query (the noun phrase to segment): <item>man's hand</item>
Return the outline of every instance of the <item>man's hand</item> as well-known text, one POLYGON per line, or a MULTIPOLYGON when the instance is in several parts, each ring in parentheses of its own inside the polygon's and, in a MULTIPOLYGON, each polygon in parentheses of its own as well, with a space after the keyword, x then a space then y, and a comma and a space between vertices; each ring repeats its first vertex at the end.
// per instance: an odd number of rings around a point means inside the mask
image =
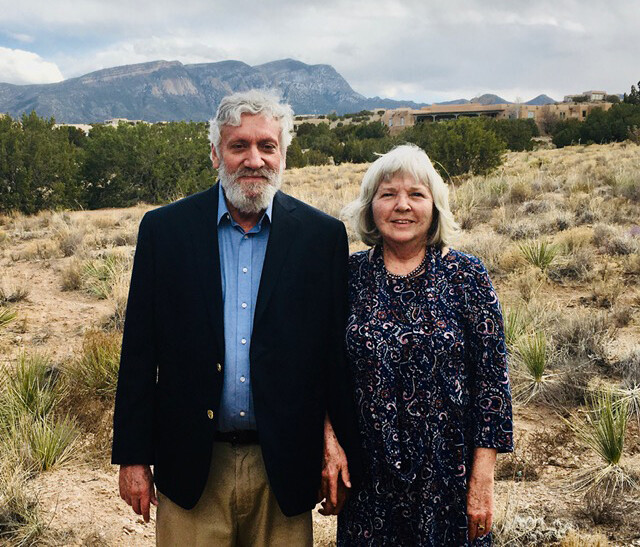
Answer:
POLYGON ((469 541, 473 541, 477 538, 488 534, 491 530, 493 522, 494 502, 494 470, 496 458, 496 449, 476 448, 475 451, 471 475, 469 481, 467 498, 468 531, 469 541))
POLYGON ((337 515, 341 510, 346 500, 351 485, 347 459, 344 451, 338 441, 328 416, 325 417, 324 432, 324 449, 323 466, 320 491, 319 492, 319 501, 322 501, 322 508, 318 511, 323 515, 337 515))
POLYGON ((145 522, 149 522, 150 514, 150 504, 157 506, 158 502, 155 492, 151 470, 149 465, 123 465, 120 467, 119 480, 119 484, 120 496, 127 504, 131 506, 136 514, 143 516, 145 522))

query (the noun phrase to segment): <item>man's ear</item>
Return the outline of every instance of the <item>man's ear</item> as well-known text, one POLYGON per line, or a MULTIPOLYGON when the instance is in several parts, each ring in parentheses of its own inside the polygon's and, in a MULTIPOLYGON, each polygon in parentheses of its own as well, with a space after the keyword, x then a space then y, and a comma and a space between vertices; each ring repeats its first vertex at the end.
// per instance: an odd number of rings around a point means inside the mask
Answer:
POLYGON ((212 143, 211 146, 211 158, 213 166, 216 170, 220 165, 220 159, 219 159, 214 145, 212 143))

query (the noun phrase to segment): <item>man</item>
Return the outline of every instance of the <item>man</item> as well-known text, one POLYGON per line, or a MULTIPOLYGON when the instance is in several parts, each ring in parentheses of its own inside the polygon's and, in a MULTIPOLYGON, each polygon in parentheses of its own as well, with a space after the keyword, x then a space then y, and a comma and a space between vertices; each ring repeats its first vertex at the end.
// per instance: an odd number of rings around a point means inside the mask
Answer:
MULTIPOLYGON (((159 545, 312 545, 310 509, 315 505, 321 480, 324 418, 330 435, 329 418, 348 456, 351 473, 358 470, 358 436, 342 349, 346 307, 347 238, 342 223, 279 191, 292 125, 292 110, 269 94, 255 90, 224 97, 210 128, 212 161, 221 181, 209 190, 147 213, 140 225, 126 318, 114 419, 113 463, 120 464, 120 494, 135 512, 149 519, 149 503, 158 504, 157 541, 159 545)), ((344 453, 333 443, 326 443, 323 478, 326 512, 337 512, 337 473, 348 484, 344 453)))

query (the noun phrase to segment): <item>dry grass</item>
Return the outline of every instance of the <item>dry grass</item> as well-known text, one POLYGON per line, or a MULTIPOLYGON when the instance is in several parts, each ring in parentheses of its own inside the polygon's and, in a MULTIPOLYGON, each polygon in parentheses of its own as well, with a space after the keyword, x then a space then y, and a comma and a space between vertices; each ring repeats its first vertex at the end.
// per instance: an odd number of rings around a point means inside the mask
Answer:
MULTIPOLYGON (((531 396, 527 408, 515 405, 516 418, 523 412, 551 412, 541 402, 567 416, 567 410, 578 412, 594 382, 602 381, 633 394, 640 381, 639 349, 628 341, 640 339, 640 206, 639 199, 640 147, 623 144, 508 153, 505 165, 489 176, 455 180, 451 195, 452 208, 464 231, 456 247, 480 257, 487 266, 504 308, 513 370, 528 367, 516 360, 526 358, 533 367, 528 384, 545 390, 544 397, 531 396), (549 264, 535 258, 529 265, 520 248, 532 239, 547 242, 556 252, 549 264), (532 343, 532 332, 545 337, 545 352, 532 343)), ((8 269, 0 283, 0 306, 18 317, 0 329, 0 350, 11 349, 27 340, 48 352, 67 338, 76 355, 61 368, 62 400, 54 402, 60 421, 67 413, 74 416, 83 435, 77 457, 104 465, 109 448, 113 384, 137 226, 147 206, 132 209, 0 216, 0 262, 8 269), (34 271, 47 275, 58 302, 78 299, 78 311, 89 302, 105 306, 91 321, 71 322, 69 327, 41 321, 40 294, 29 294, 34 271), (103 316, 107 309, 109 314, 106 332, 103 316)), ((497 516, 496 545, 529 545, 551 540, 560 545, 607 545, 599 533, 605 531, 622 544, 632 538, 633 528, 625 519, 613 529, 604 521, 595 525, 592 536, 581 532, 580 507, 593 527, 598 509, 595 502, 578 499, 560 507, 553 518, 512 508, 497 516), (561 513, 566 520, 555 519, 561 513)), ((503 480, 535 480, 536 489, 546 485, 552 470, 575 458, 576 442, 563 431, 545 431, 541 421, 534 430, 518 437, 517 454, 503 458, 497 469, 503 480)), ((283 190, 337 217, 346 204, 356 197, 366 165, 342 165, 286 170, 283 190)), ((29 479, 9 486, 0 467, 0 493, 11 491, 15 502, 13 538, 43 533, 36 500, 27 495, 29 479)), ((581 456, 575 465, 582 469, 595 465, 595 457, 581 456)), ((364 248, 348 227, 351 251, 364 248)), ((0 502, 0 534, 5 523, 0 502)), ((640 519, 637 508, 628 512, 640 519)), ((626 441, 631 450, 638 443, 626 441)))

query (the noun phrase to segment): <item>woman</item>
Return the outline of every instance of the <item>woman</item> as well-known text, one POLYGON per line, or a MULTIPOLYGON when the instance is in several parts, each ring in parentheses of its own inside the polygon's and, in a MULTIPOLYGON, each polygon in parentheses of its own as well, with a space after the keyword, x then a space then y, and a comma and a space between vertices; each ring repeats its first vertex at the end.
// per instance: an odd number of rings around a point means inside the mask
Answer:
POLYGON ((354 379, 356 401, 368 472, 360 491, 353 492, 339 517, 338 545, 458 546, 490 544, 493 506, 493 479, 496 453, 512 450, 512 416, 502 319, 497 297, 482 263, 475 257, 446 247, 458 228, 448 206, 448 189, 424 152, 414 145, 399 146, 375 161, 365 174, 358 199, 346 209, 360 238, 373 248, 350 256, 350 313, 346 337, 347 350, 354 379))

